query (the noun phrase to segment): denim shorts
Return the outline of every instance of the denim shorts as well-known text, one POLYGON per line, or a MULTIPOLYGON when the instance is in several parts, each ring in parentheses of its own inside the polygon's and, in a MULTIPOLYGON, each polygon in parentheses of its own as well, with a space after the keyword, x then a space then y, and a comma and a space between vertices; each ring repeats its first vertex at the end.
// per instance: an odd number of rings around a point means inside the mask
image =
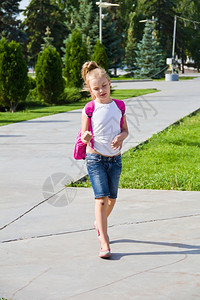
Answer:
POLYGON ((93 154, 87 153, 86 156, 86 163, 89 176, 92 187, 94 192, 95 198, 101 198, 107 196, 112 199, 116 199, 117 197, 119 181, 122 167, 121 156, 121 155, 110 157, 103 156, 98 154, 93 154))

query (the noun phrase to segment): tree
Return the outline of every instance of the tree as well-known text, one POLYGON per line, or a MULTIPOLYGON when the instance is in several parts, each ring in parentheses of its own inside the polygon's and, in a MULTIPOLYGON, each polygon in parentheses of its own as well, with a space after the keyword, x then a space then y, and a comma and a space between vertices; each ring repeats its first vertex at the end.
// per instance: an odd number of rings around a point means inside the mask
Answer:
POLYGON ((51 47, 49 47, 44 49, 44 51, 39 54, 37 62, 35 67, 36 73, 36 84, 39 100, 43 100, 47 103, 54 104, 58 103, 60 97, 63 92, 64 88, 64 81, 62 77, 62 65, 60 56, 58 52, 55 48, 51 47))
POLYGON ((20 28, 19 28, 21 21, 17 19, 17 15, 18 16, 20 12, 19 5, 20 0, 1 0, 0 3, 0 38, 4 37, 9 41, 13 40, 18 41, 24 40, 23 39, 23 34, 20 28))
POLYGON ((136 66, 137 70, 133 73, 137 76, 135 77, 144 78, 150 78, 161 77, 161 75, 160 71, 162 70, 164 63, 163 55, 161 50, 159 44, 154 36, 152 36, 153 31, 151 26, 149 22, 146 22, 145 28, 144 30, 144 34, 141 42, 137 45, 138 49, 136 52, 137 55, 136 60, 136 66))
POLYGON ((102 42, 106 49, 106 52, 108 56, 108 60, 109 64, 108 68, 110 69, 114 69, 114 74, 117 75, 117 68, 121 67, 124 54, 124 50, 122 47, 122 35, 118 34, 117 29, 117 20, 113 20, 108 16, 106 16, 103 20, 103 35, 102 42))
POLYGON ((6 108, 9 107, 11 112, 15 111, 19 102, 23 102, 27 96, 29 89, 28 74, 28 69, 24 58, 22 52, 21 45, 15 41, 7 42, 6 39, 1 39, 0 44, 0 102, 2 106, 6 108))
POLYGON ((154 16, 155 21, 154 23, 155 29, 157 33, 157 37, 163 50, 167 55, 169 57, 171 56, 172 36, 173 32, 174 16, 176 13, 176 4, 177 0, 158 0, 160 1, 154 0, 138 0, 138 8, 137 13, 142 13, 143 17, 143 19, 152 19, 152 16, 154 16))
POLYGON ((53 44, 54 38, 50 36, 51 34, 50 28, 47 26, 45 34, 45 37, 43 38, 44 42, 45 43, 41 45, 42 52, 44 49, 51 47, 52 48, 53 48, 53 44))
POLYGON ((99 30, 98 29, 98 14, 95 13, 94 6, 95 4, 88 0, 80 0, 76 2, 80 3, 79 4, 78 7, 72 6, 71 11, 71 15, 70 22, 67 23, 68 30, 72 32, 74 30, 79 30, 82 35, 83 42, 87 44, 88 51, 88 55, 91 56, 98 37, 99 30))
POLYGON ((96 62, 96 63, 107 71, 108 71, 108 59, 106 51, 104 45, 98 40, 94 48, 94 52, 91 58, 91 60, 96 62))
POLYGON ((66 18, 65 13, 60 9, 58 5, 54 2, 50 0, 31 0, 29 5, 24 12, 25 18, 23 25, 28 36, 27 46, 28 56, 29 61, 34 65, 37 59, 37 55, 38 55, 41 49, 41 45, 43 42, 43 35, 45 31, 47 26, 51 29, 52 36, 54 39, 54 46, 61 55, 61 48, 63 44, 64 37, 66 36, 67 32, 66 26, 64 25, 66 18))
POLYGON ((65 65, 64 74, 66 78, 68 87, 76 87, 80 88, 82 85, 81 70, 83 65, 86 60, 87 62, 88 57, 86 44, 83 42, 82 37, 80 31, 76 30, 74 30, 71 36, 68 40, 66 44, 66 48, 65 65))
POLYGON ((130 25, 128 30, 127 43, 125 49, 125 57, 123 63, 126 67, 126 70, 132 74, 130 75, 133 75, 135 68, 136 56, 136 52, 135 52, 137 47, 135 39, 133 34, 134 22, 135 12, 133 12, 129 14, 130 21, 130 25))

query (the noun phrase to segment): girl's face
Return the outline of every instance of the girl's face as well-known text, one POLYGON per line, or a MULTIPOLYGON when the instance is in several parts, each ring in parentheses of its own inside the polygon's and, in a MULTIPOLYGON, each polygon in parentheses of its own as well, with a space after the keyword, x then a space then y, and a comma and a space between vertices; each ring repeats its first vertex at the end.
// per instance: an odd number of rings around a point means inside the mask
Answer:
POLYGON ((94 98, 100 101, 110 100, 110 81, 105 77, 107 76, 96 76, 98 77, 93 77, 89 80, 90 90, 91 93, 94 98))

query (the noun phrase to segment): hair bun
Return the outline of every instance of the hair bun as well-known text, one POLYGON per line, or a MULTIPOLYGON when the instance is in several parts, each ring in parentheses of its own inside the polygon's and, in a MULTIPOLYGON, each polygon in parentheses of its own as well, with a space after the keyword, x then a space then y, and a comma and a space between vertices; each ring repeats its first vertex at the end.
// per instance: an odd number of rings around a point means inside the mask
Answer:
POLYGON ((85 63, 82 68, 82 72, 81 72, 83 80, 85 81, 86 79, 87 74, 91 71, 97 68, 99 68, 98 64, 94 61, 89 61, 85 63))

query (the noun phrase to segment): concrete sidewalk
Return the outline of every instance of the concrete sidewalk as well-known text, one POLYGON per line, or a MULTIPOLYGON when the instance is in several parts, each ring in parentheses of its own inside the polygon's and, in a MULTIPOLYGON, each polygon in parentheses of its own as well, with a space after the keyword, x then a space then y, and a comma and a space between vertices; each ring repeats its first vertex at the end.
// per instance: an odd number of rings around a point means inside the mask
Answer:
POLYGON ((146 190, 120 190, 118 201, 109 222, 109 233, 113 255, 110 260, 103 260, 98 258, 99 244, 92 226, 94 218, 91 189, 80 189, 74 201, 68 206, 56 208, 46 203, 3 230, 2 240, 5 241, 1 245, 1 281, 0 295, 8 299, 31 300, 47 299, 51 300, 78 299, 139 299, 152 300, 179 299, 184 300, 199 299, 200 291, 200 274, 199 263, 200 245, 199 241, 200 219, 199 192, 154 191, 146 190))
MULTIPOLYGON (((94 210, 93 193, 91 189, 62 188, 67 181, 75 180, 86 174, 85 162, 76 162, 72 158, 75 137, 81 122, 81 110, 79 110, 1 127, 0 128, 0 189, 1 193, 0 204, 0 228, 1 254, 0 297, 23 300, 28 299, 99 299, 103 297, 107 299, 199 299, 200 291, 200 272, 198 263, 200 251, 199 238, 200 192, 151 191, 147 190, 120 190, 119 199, 111 218, 109 232, 113 255, 111 260, 102 260, 98 258, 99 245, 92 227, 94 219, 94 210)), ((124 145, 123 151, 141 143, 166 127, 198 109, 200 105, 199 88, 200 78, 192 80, 172 82, 121 83, 115 88, 159 88, 160 92, 126 100, 128 122, 130 134, 124 145)))

